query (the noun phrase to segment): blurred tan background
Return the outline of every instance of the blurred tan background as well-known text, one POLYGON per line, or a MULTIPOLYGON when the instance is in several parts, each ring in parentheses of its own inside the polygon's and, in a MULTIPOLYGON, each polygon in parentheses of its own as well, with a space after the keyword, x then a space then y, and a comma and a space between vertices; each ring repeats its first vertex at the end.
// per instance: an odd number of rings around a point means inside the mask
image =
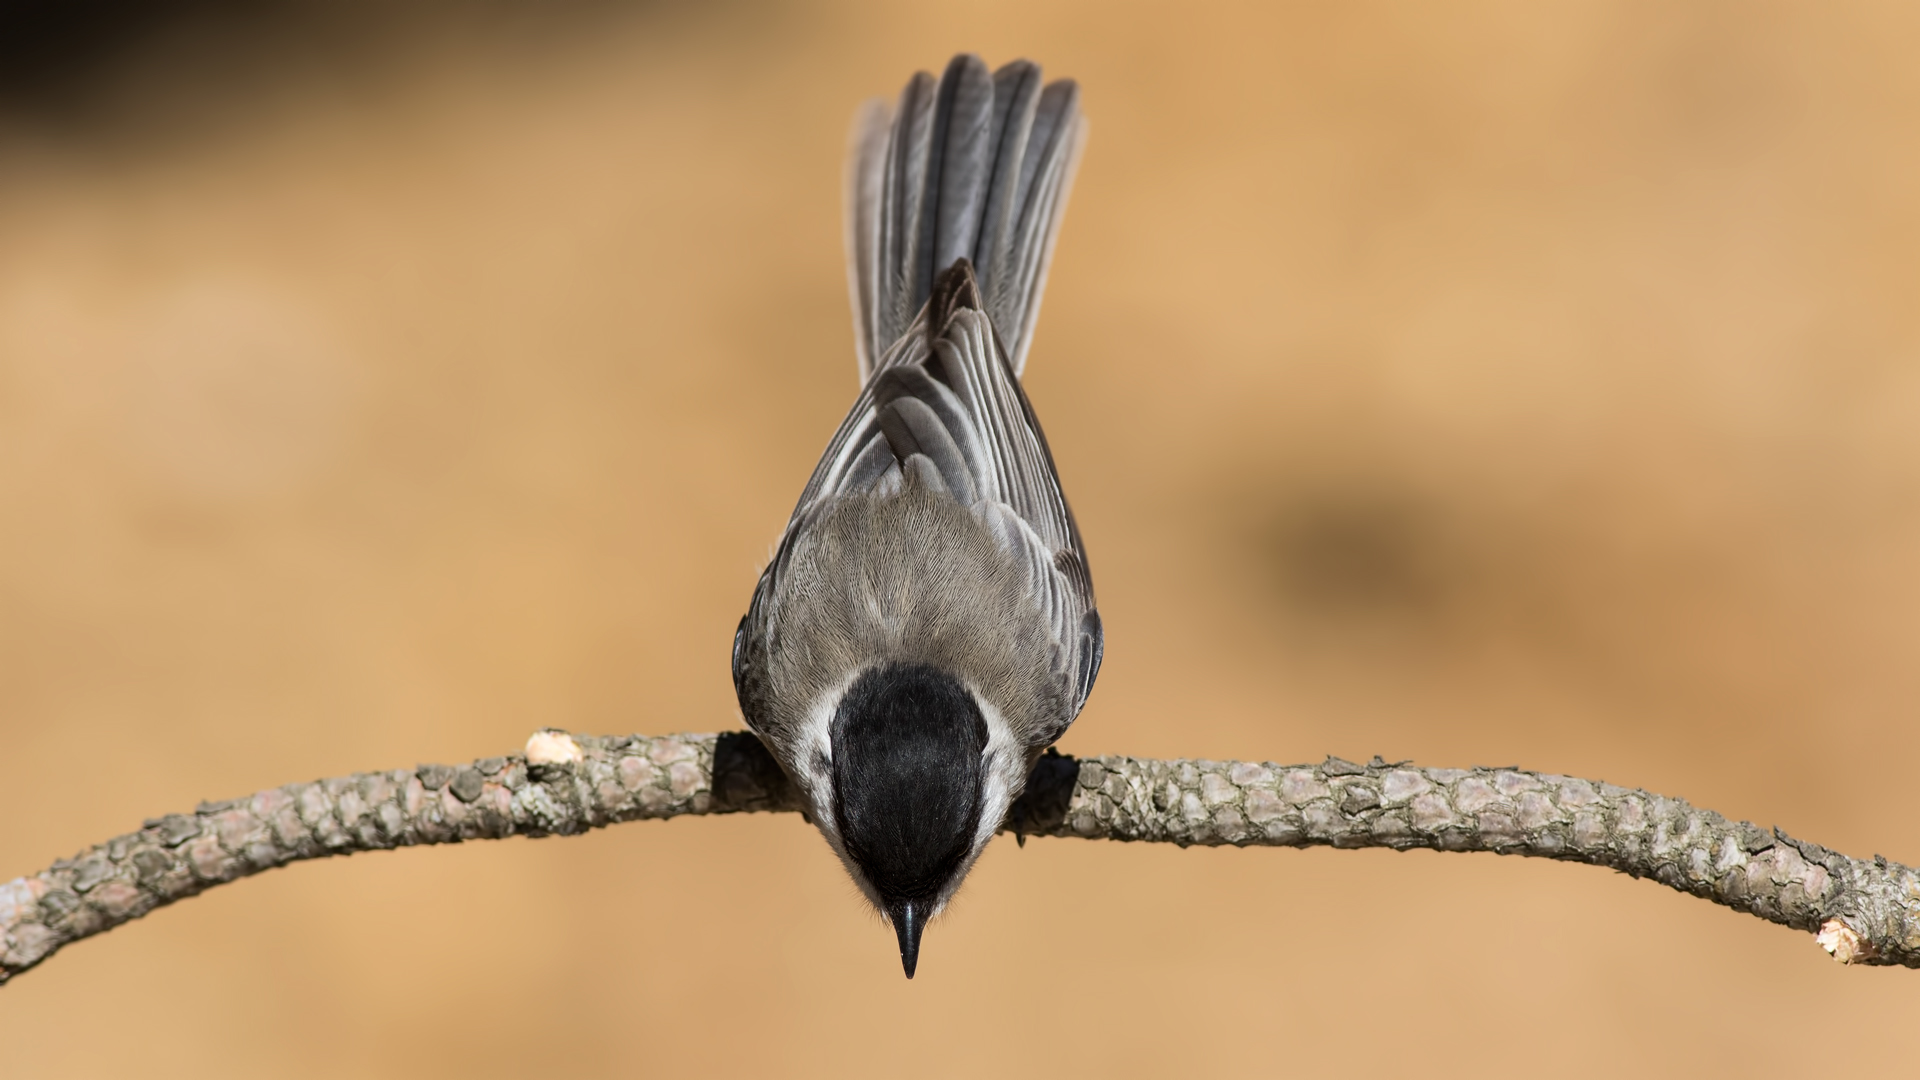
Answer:
MULTIPOLYGON (((973 3, 425 4, 94 3, 119 23, 20 16, 0 73, 0 877, 28 872, 159 813, 292 780, 510 751, 536 726, 652 733, 737 726, 726 662, 732 628, 799 487, 856 389, 840 249, 840 156, 853 108, 963 48, 1081 79, 1094 132, 1060 246, 1028 381, 1088 539, 1110 640, 1105 673, 1065 750, 1295 760, 1378 754, 1439 765, 1519 764, 1654 788, 1859 854, 1920 860, 1912 784, 1920 745, 1920 14, 1909 4, 1606 3, 1211 5, 973 3)), ((1597 869, 1481 856, 997 843, 927 947, 914 983, 816 835, 795 816, 636 824, 585 838, 479 844, 301 865, 225 888, 75 947, 0 992, 0 1072, 9 1077, 969 1076, 1843 1074, 1909 1062, 1920 974, 1838 968, 1807 938, 1597 869)))

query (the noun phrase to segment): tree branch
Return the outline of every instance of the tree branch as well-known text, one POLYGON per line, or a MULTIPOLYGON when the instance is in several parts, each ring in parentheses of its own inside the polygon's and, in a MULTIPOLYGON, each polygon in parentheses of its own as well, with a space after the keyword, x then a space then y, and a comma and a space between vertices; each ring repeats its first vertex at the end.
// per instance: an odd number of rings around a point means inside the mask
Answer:
MULTIPOLYGON (((1659 795, 1581 779, 1509 769, 1430 769, 1383 762, 1300 765, 1098 757, 1081 760, 1050 753, 1040 763, 1005 828, 1018 834, 1196 845, 1373 847, 1490 852, 1586 862, 1642 877, 1794 929, 1818 932, 1817 941, 1842 963, 1920 966, 1920 873, 1881 857, 1859 860, 1659 795)), ((801 810, 795 791, 759 741, 746 733, 596 738, 548 730, 534 734, 521 754, 294 784, 156 819, 30 877, 0 885, 0 983, 27 970, 65 946, 222 883, 292 862, 370 850, 516 836, 570 835, 625 821, 695 814, 801 810)))

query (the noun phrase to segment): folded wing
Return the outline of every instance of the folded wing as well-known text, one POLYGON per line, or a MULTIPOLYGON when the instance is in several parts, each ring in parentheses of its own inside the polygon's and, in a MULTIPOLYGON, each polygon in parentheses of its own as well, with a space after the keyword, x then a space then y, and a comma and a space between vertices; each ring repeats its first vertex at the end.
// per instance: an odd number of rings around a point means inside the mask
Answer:
POLYGON ((791 538, 824 508, 841 498, 885 496, 897 491, 910 470, 966 506, 1025 571, 1028 596, 1040 607, 1053 631, 1055 668, 1072 708, 1051 737, 1057 738, 1090 692, 1102 655, 1102 634, 1080 536, 1064 497, 1046 441, 988 315, 970 264, 962 259, 937 280, 932 296, 907 334, 890 349, 831 442, 807 486, 759 591, 767 593, 781 574, 791 538))

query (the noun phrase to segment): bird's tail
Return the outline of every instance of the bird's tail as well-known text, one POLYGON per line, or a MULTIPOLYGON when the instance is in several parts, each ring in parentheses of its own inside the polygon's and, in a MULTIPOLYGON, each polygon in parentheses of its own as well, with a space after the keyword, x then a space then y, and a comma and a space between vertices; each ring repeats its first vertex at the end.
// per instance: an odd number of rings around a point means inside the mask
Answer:
POLYGON ((862 381, 894 342, 905 333, 930 296, 937 275, 963 256, 972 261, 987 310, 1017 374, 1023 369, 1055 239, 1086 130, 1075 83, 1064 79, 1043 86, 1040 66, 1020 59, 991 73, 977 55, 956 55, 938 81, 924 71, 913 76, 892 110, 879 100, 869 104, 857 121, 848 181, 847 251, 862 381))

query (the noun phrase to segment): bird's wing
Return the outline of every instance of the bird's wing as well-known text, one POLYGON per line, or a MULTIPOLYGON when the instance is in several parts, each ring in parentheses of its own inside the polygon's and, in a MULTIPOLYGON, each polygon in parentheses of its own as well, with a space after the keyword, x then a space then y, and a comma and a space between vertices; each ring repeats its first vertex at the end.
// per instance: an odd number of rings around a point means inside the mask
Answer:
POLYGON ((1043 434, 988 315, 969 263, 963 259, 939 277, 929 301, 909 329, 881 358, 876 371, 833 438, 802 495, 771 565, 763 576, 743 635, 781 576, 794 538, 824 509, 843 497, 881 495, 897 490, 909 470, 969 508, 1025 570, 1027 591, 1052 628, 1055 670, 1072 708, 1052 737, 1056 739, 1087 698, 1099 669, 1103 640, 1084 550, 1043 434))

